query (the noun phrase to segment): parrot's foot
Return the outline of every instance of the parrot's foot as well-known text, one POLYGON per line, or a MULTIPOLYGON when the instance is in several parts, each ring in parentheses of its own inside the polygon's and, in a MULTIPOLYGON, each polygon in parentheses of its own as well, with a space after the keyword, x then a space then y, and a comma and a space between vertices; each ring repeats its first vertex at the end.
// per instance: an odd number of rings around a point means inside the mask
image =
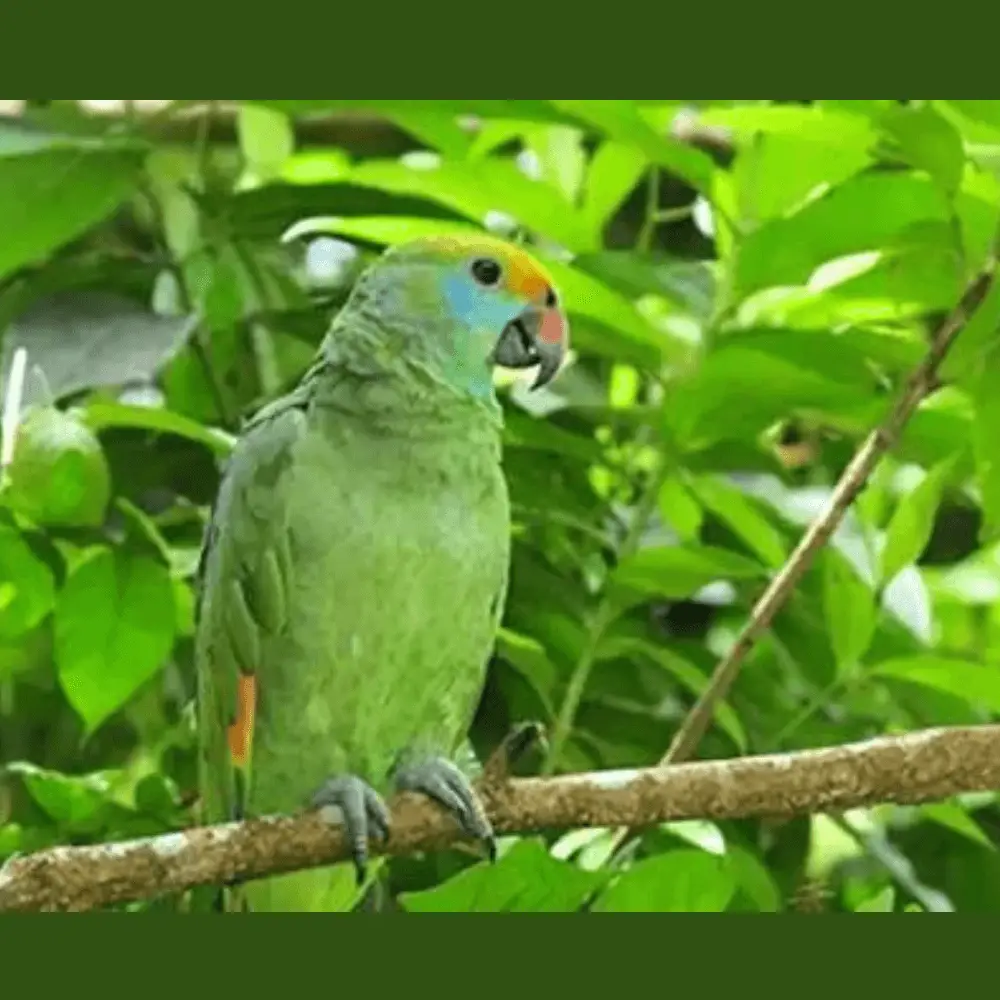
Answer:
POLYGON ((395 786, 399 792, 410 792, 424 795, 442 807, 457 820, 466 834, 473 839, 481 842, 486 846, 491 862, 496 863, 498 847, 495 834, 479 798, 468 780, 456 766, 444 758, 432 758, 418 761, 408 761, 397 769, 394 775, 395 786))
POLYGON ((317 809, 336 808, 340 810, 351 848, 359 886, 367 881, 370 839, 374 837, 384 842, 388 841, 390 834, 390 812, 383 799, 366 783, 357 777, 348 776, 328 780, 313 797, 312 806, 317 809))

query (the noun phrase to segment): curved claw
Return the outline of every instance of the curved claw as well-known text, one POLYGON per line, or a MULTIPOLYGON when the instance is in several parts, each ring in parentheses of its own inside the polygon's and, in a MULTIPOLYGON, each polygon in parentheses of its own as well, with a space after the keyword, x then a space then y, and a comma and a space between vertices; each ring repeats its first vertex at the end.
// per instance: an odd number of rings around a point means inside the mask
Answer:
POLYGON ((391 818, 389 810, 383 799, 365 781, 353 776, 345 776, 328 780, 312 798, 312 807, 316 809, 337 808, 342 815, 347 837, 350 844, 359 887, 367 881, 369 853, 369 840, 374 838, 386 843, 390 837, 391 818))
POLYGON ((421 794, 429 798, 443 808, 458 821, 463 830, 471 839, 483 842, 487 849, 491 862, 495 863, 498 849, 495 834, 478 797, 468 780, 454 764, 444 758, 432 758, 401 767, 395 774, 395 785, 398 791, 421 794))

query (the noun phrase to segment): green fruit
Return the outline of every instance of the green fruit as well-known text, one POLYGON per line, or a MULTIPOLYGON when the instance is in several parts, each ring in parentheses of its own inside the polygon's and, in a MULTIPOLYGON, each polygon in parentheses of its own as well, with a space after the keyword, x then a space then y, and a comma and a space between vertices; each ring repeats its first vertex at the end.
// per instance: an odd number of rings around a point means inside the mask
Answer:
POLYGON ((111 496, 111 479, 109 467, 98 439, 91 429, 74 416, 50 407, 30 411, 19 427, 12 464, 8 472, 8 489, 4 498, 10 507, 41 526, 62 527, 96 527, 102 525, 111 496))

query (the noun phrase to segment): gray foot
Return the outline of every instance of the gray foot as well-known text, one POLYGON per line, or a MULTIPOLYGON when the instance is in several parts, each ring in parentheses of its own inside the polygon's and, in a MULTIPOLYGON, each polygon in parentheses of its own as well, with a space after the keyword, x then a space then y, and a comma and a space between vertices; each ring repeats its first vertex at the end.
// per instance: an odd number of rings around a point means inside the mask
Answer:
POLYGON ((409 759, 395 771, 394 780, 397 791, 417 793, 428 797, 455 818, 468 836, 485 844, 491 861, 495 864, 497 857, 497 844, 495 834, 479 799, 468 780, 456 766, 444 758, 432 758, 414 761, 409 759))
POLYGON ((391 819, 389 810, 382 798, 365 782, 353 775, 328 780, 313 797, 312 806, 317 809, 334 807, 340 810, 351 848, 359 886, 367 881, 369 853, 369 842, 373 837, 385 842, 389 840, 391 819))

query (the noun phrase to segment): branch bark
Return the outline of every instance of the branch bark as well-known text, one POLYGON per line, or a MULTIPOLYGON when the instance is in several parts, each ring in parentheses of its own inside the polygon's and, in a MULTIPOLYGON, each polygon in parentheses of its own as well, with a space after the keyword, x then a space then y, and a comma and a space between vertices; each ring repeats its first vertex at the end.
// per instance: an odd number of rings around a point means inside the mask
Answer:
MULTIPOLYGON (((803 753, 647 770, 485 784, 480 790, 499 834, 534 834, 550 830, 615 827, 648 828, 667 822, 696 819, 723 820, 756 817, 780 817, 844 811, 881 804, 914 804, 942 800, 960 794, 1000 789, 1000 726, 931 731, 904 737, 803 753)), ((250 880, 338 863, 350 858, 340 829, 313 815, 201 829, 129 843, 82 848, 62 848, 11 861, 0 873, 0 911, 86 911, 239 880, 250 880)), ((425 801, 406 795, 394 802, 394 834, 385 851, 392 856, 441 850, 458 843, 460 835, 454 823, 425 801)))

